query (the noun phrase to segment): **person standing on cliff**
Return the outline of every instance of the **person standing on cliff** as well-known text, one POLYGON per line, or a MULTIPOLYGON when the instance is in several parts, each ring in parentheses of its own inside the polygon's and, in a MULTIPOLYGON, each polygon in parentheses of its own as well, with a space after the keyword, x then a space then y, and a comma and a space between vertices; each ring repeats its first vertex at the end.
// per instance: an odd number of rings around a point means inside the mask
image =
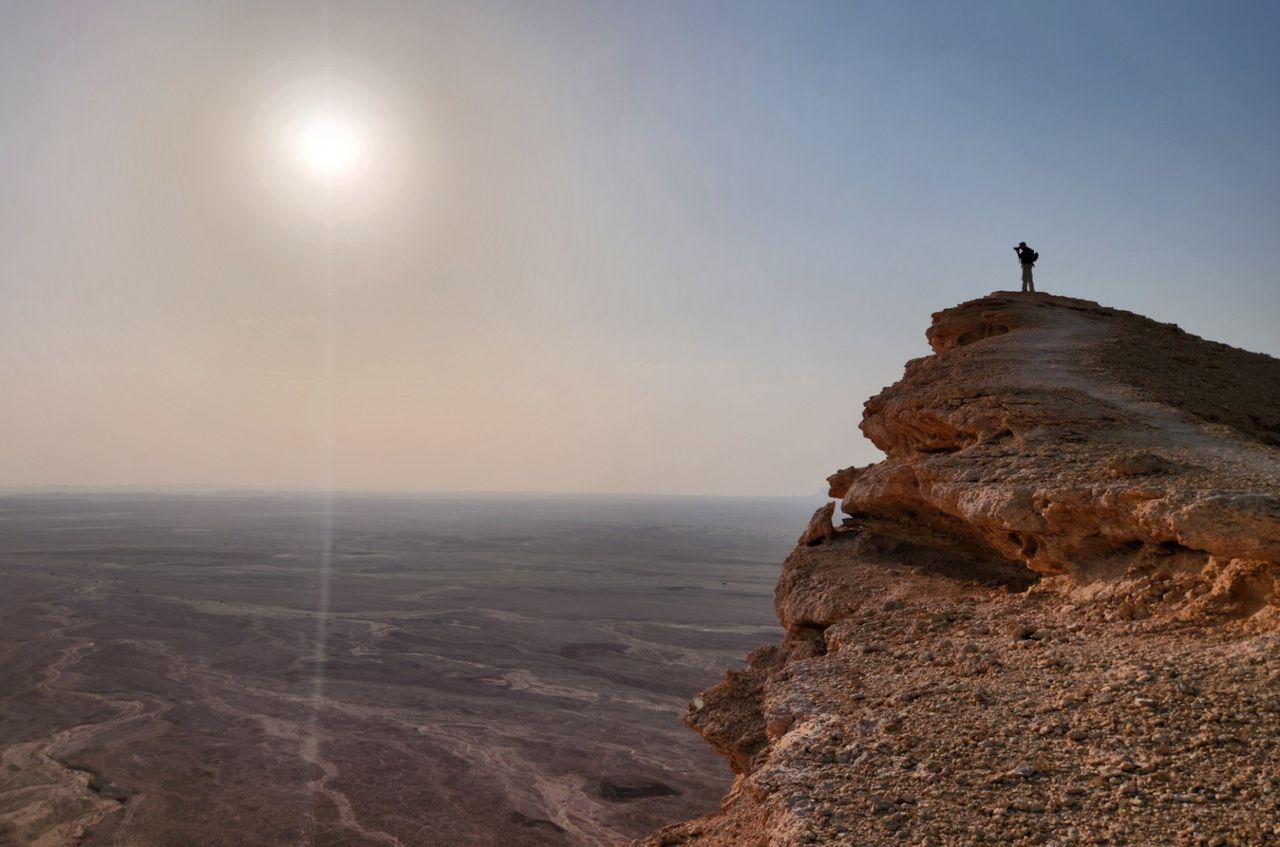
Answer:
POLYGON ((1024 242, 1021 242, 1014 249, 1020 261, 1022 272, 1022 292, 1035 293, 1033 278, 1033 267, 1038 258, 1038 253, 1031 248, 1024 242))

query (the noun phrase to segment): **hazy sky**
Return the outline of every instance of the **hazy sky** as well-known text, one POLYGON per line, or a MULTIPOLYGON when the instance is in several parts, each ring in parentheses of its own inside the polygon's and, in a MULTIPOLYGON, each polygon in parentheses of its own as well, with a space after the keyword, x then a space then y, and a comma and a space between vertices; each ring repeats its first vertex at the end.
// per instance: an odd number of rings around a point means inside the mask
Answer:
POLYGON ((1041 252, 1040 287, 1146 313, 1244 348, 1280 354, 1280 155, 1280 4, 1234 2, 656 2, 55 2, 0 1, 0 486, 206 484, 230 486, 611 491, 765 494, 816 492, 834 468, 876 459, 856 428, 864 399, 898 378, 905 359, 923 354, 930 312, 1019 282, 1012 244, 1025 239, 1041 252), (333 186, 305 174, 291 148, 300 121, 317 108, 350 123, 367 152, 362 175, 333 186))

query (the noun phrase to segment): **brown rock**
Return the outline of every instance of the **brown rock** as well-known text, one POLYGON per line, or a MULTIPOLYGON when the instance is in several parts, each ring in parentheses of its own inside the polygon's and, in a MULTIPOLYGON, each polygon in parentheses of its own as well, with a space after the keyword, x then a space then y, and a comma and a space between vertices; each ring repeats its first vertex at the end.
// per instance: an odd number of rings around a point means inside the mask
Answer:
POLYGON ((1222 843, 1265 844, 1280 838, 1274 803, 1280 712, 1273 707, 1280 660, 1280 361, 1193 337, 1176 327, 1072 298, 997 294, 937 313, 927 334, 935 355, 908 362, 903 379, 866 402, 861 429, 887 456, 877 465, 839 470, 827 480, 846 517, 833 529, 834 503, 819 509, 784 564, 775 591, 775 610, 786 631, 781 647, 752 652, 747 666, 704 693, 685 719, 728 759, 736 777, 720 813, 665 829, 640 845, 928 844, 1183 843, 1208 820, 1221 821, 1222 843))
POLYGON ((832 538, 835 534, 835 529, 832 522, 834 514, 835 502, 829 502, 815 512, 808 525, 798 540, 798 544, 804 546, 815 546, 832 538))
POLYGON ((1109 460, 1107 468, 1109 475, 1114 478, 1122 477, 1150 475, 1173 469, 1172 464, 1161 457, 1151 453, 1140 452, 1113 457, 1109 460))
POLYGON ((850 485, 860 472, 873 466, 858 467, 852 466, 839 470, 826 478, 829 485, 828 496, 838 499, 843 498, 846 494, 850 485))
POLYGON ((905 378, 867 402, 861 429, 889 458, 850 479, 841 505, 845 513, 865 523, 890 519, 913 525, 912 534, 935 531, 973 537, 1006 558, 1044 574, 1119 575, 1159 550, 1189 554, 1202 565, 1212 556, 1275 561, 1280 558, 1280 389, 1280 361, 1206 341, 1141 317, 1067 297, 1004 298, 992 296, 938 314, 929 338, 938 354, 908 363, 905 378))
POLYGON ((719 753, 728 759, 735 773, 749 773, 756 756, 767 746, 766 723, 761 704, 763 685, 769 674, 782 666, 783 652, 777 647, 764 647, 756 650, 748 657, 748 668, 743 671, 729 671, 720 683, 702 692, 686 710, 683 722, 697 732, 719 753))

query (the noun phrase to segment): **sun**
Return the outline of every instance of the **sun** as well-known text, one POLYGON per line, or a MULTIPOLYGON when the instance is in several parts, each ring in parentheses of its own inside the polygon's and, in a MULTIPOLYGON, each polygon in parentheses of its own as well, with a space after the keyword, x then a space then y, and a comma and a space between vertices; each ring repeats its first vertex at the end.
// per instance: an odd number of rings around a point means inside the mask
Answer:
POLYGON ((335 184, 353 181, 365 171, 369 162, 369 148, 367 135, 356 120, 335 115, 316 115, 298 122, 292 142, 292 153, 297 165, 307 175, 323 183, 335 184))
POLYGON ((260 91, 247 91, 246 108, 231 127, 238 142, 235 151, 251 188, 282 224, 305 220, 343 221, 343 226, 353 227, 360 220, 373 219, 412 186, 423 154, 422 123, 405 121, 416 112, 403 110, 383 92, 349 80, 318 75, 263 82, 260 91), (415 129, 413 144, 404 130, 410 125, 415 129))

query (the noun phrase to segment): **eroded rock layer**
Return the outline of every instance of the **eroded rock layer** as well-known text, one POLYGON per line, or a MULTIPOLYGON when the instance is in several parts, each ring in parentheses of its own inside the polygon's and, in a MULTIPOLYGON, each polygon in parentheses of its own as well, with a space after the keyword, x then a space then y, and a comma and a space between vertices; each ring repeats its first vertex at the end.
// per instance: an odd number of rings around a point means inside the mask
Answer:
POLYGON ((752 652, 746 667, 695 699, 684 719, 729 760, 735 780, 720 813, 664 829, 638 845, 952 844, 1280 844, 1280 592, 1280 361, 1201 339, 1134 314, 1064 297, 995 294, 936 314, 927 335, 935 354, 908 363, 903 379, 867 402, 861 429, 887 456, 877 465, 839 470, 828 481, 845 517, 834 526, 832 505, 819 510, 784 565, 774 599, 785 642, 752 652))

